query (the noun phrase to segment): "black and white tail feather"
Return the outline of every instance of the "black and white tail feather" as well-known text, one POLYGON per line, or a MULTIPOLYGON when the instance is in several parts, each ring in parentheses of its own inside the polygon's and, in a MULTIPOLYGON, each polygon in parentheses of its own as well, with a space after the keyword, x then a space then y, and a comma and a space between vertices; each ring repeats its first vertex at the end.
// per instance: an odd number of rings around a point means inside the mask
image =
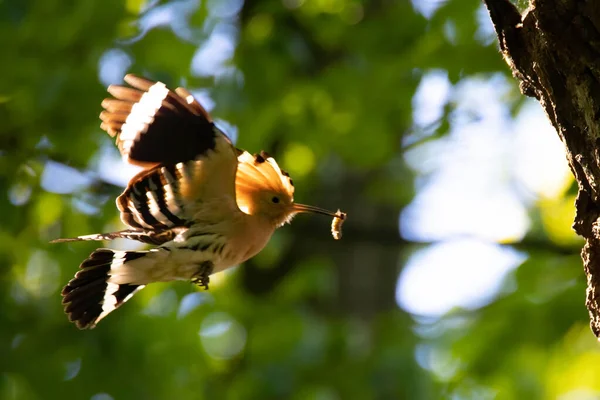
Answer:
POLYGON ((119 284, 110 282, 111 274, 135 260, 142 260, 148 252, 119 252, 108 249, 97 249, 80 265, 80 269, 72 280, 63 288, 62 292, 64 309, 70 321, 74 322, 79 329, 90 329, 95 327, 98 322, 111 312, 119 307, 145 286, 138 284, 119 284))

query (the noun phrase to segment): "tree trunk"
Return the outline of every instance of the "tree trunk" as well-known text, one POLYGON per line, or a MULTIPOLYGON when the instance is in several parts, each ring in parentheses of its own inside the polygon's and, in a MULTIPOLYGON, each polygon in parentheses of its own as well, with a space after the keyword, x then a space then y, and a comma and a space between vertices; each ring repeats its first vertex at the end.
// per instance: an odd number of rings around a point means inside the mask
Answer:
POLYGON ((579 191, 576 203, 576 214, 573 229, 586 240, 582 255, 588 285, 586 304, 589 311, 592 331, 600 338, 600 228, 598 222, 600 212, 600 2, 593 0, 531 0, 529 8, 522 14, 507 0, 484 0, 498 36, 502 53, 514 75, 519 81, 522 93, 539 100, 565 146, 568 162, 578 183, 579 191))

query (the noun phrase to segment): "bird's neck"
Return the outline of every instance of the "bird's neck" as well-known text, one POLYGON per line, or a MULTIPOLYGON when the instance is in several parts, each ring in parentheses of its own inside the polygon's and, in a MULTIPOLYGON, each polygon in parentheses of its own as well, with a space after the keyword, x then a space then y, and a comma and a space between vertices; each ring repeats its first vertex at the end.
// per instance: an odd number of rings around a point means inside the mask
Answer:
POLYGON ((259 253, 265 247, 277 227, 272 221, 265 217, 260 215, 255 215, 243 214, 240 218, 240 224, 237 232, 232 232, 231 244, 240 249, 242 259, 238 262, 243 262, 259 253))

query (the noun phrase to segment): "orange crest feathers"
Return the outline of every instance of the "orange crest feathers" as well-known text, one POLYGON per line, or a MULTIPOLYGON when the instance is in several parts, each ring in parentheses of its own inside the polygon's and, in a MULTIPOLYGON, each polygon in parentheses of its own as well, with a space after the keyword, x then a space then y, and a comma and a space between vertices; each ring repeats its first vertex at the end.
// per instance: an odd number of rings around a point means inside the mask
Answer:
POLYGON ((287 172, 280 169, 275 159, 263 151, 259 154, 252 155, 246 151, 242 151, 238 157, 238 167, 236 177, 236 197, 239 208, 244 212, 251 213, 251 209, 252 203, 258 193, 267 191, 272 192, 288 197, 290 202, 293 201, 294 188, 293 183, 287 172))

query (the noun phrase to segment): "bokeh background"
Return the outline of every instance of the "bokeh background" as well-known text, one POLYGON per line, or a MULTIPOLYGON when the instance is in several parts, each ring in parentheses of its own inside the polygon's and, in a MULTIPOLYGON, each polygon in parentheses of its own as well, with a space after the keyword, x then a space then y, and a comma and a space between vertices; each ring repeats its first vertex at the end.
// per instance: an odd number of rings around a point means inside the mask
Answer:
MULTIPOLYGON (((0 2, 0 387, 0 399, 383 399, 597 399, 600 395, 600 348, 588 327, 584 276, 578 253, 583 242, 572 233, 574 188, 560 142, 537 104, 521 96, 500 55, 488 15, 479 0, 237 0, 125 1, 5 0, 0 2), (295 179, 297 201, 349 212, 343 240, 333 241, 327 218, 303 216, 277 232, 266 249, 247 264, 214 276, 208 293, 186 282, 150 285, 92 331, 78 331, 62 313, 60 290, 96 245, 92 243, 50 245, 52 239, 121 228, 114 201, 135 169, 122 164, 111 139, 99 129, 98 115, 107 84, 119 83, 128 71, 191 89, 239 146, 253 152, 268 150, 295 179)), ((116 241, 109 245, 119 249, 141 248, 130 242, 116 241)))

